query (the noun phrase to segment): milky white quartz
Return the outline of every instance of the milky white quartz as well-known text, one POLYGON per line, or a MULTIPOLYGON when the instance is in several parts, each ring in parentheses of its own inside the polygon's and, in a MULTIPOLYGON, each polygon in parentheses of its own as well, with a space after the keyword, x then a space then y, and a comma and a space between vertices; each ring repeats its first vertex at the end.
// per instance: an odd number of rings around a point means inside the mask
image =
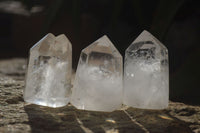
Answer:
POLYGON ((60 35, 56 37, 53 34, 49 33, 44 37, 30 49, 30 54, 27 73, 26 76, 26 83, 24 93, 24 100, 27 102, 40 105, 52 107, 60 107, 65 105, 68 104, 71 91, 70 89, 71 85, 72 58, 72 50, 70 41, 67 38, 64 34, 60 35))
POLYGON ((148 31, 143 31, 133 42, 126 50, 125 54, 124 73, 124 90, 123 103, 129 106, 138 108, 151 109, 162 109, 168 107, 169 91, 169 79, 168 56, 168 51, 166 47, 152 35, 148 31))
POLYGON ((74 83, 74 86, 72 90, 72 94, 71 103, 79 109, 98 111, 112 111, 121 107, 122 101, 122 89, 123 85, 122 76, 123 76, 122 69, 122 57, 118 51, 114 46, 107 36, 104 36, 99 39, 84 49, 83 49, 81 53, 77 70, 74 83))

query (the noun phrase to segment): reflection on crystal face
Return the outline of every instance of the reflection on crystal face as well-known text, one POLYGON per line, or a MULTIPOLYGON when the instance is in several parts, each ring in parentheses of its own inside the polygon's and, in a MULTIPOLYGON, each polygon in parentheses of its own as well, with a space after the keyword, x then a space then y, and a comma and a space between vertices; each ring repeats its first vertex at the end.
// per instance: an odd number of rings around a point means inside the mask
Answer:
POLYGON ((60 35, 56 37, 52 34, 48 34, 43 38, 35 45, 30 49, 30 54, 27 74, 26 77, 26 86, 24 92, 24 101, 40 105, 48 106, 53 107, 58 107, 66 105, 69 101, 71 81, 70 82, 71 76, 71 59, 72 53, 71 44, 68 39, 64 35, 60 35))
POLYGON ((124 104, 134 107, 140 108, 155 109, 162 109, 168 107, 169 87, 169 81, 168 59, 168 55, 167 48, 152 35, 146 31, 143 31, 139 36, 127 49, 125 54, 124 75, 124 104))
POLYGON ((99 111, 112 111, 121 107, 122 101, 122 57, 114 46, 106 36, 102 37, 93 43, 89 46, 82 50, 80 57, 73 88, 72 93, 71 103, 76 107, 80 109, 92 110, 99 111))

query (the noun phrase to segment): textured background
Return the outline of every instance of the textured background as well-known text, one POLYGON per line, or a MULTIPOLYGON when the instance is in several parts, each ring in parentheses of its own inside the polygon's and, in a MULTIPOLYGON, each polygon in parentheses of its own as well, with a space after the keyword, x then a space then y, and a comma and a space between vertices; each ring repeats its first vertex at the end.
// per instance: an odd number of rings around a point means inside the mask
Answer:
POLYGON ((165 132, 178 133, 189 133, 192 131, 196 133, 200 133, 200 86, 199 81, 200 69, 200 65, 199 61, 200 57, 200 7, 200 2, 193 0, 152 0, 150 1, 142 0, 62 0, 2 0, 0 2, 0 105, 0 132, 85 132, 89 133, 94 132, 135 132, 139 133, 146 132, 161 133, 165 132), (49 32, 58 35, 64 33, 72 43, 73 51, 73 66, 75 70, 81 50, 100 37, 105 34, 107 35, 123 55, 125 50, 130 44, 144 29, 149 31, 162 42, 169 50, 170 76, 170 100, 172 101, 168 109, 160 111, 133 109, 135 108, 127 108, 109 113, 94 112, 77 110, 72 106, 68 106, 56 109, 49 108, 23 103, 22 92, 24 86, 24 78, 29 48, 49 32), (22 59, 11 59, 18 57, 22 59))

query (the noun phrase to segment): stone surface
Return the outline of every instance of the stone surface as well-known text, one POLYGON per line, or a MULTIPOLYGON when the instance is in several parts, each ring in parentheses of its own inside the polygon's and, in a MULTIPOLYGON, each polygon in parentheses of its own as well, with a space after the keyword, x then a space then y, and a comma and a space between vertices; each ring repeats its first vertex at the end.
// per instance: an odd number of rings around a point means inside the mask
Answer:
POLYGON ((24 100, 27 102, 45 106, 56 107, 60 107, 68 104, 71 92, 70 90, 71 86, 71 80, 72 58, 72 50, 70 41, 68 40, 64 34, 60 35, 56 37, 53 34, 49 33, 44 37, 30 49, 30 54, 28 66, 28 69, 26 77, 26 84, 24 92, 24 100))
POLYGON ((79 109, 91 110, 100 111, 112 111, 121 107, 122 103, 122 75, 123 77, 122 70, 122 57, 121 55, 112 43, 107 36, 104 36, 99 39, 84 49, 82 51, 80 57, 78 66, 72 91, 71 103, 79 109))
POLYGON ((168 57, 168 53, 167 48, 152 35, 148 31, 143 31, 133 42, 126 50, 125 54, 124 73, 124 104, 134 107, 138 108, 153 109, 162 109, 168 107, 169 91, 169 78, 168 57))
POLYGON ((24 103, 22 95, 22 91, 24 88, 24 78, 26 66, 26 60, 22 59, 13 59, 9 60, 0 60, 0 133, 22 133, 55 133, 53 132, 62 133, 107 133, 166 133, 200 133, 200 106, 196 106, 188 105, 182 103, 170 102, 168 109, 158 111, 156 110, 147 110, 131 108, 123 107, 125 108, 108 113, 103 112, 85 111, 76 109, 72 106, 68 106, 57 108, 49 108, 47 107, 24 103))

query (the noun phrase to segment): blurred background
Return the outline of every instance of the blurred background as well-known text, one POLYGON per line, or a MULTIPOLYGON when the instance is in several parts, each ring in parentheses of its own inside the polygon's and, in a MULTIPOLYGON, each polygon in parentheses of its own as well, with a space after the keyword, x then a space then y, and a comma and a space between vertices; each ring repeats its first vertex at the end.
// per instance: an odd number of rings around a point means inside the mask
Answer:
POLYGON ((45 35, 50 32, 56 35, 64 33, 72 43, 73 51, 73 67, 76 68, 81 50, 106 33, 121 53, 123 56, 125 51, 125 50, 130 44, 144 29, 149 31, 162 42, 163 42, 169 51, 170 75, 170 99, 173 101, 178 101, 190 104, 196 104, 200 105, 200 39, 200 2, 193 0, 109 0, 0 0, 0 59, 19 57, 23 57, 27 58, 29 49, 33 45, 45 35))

